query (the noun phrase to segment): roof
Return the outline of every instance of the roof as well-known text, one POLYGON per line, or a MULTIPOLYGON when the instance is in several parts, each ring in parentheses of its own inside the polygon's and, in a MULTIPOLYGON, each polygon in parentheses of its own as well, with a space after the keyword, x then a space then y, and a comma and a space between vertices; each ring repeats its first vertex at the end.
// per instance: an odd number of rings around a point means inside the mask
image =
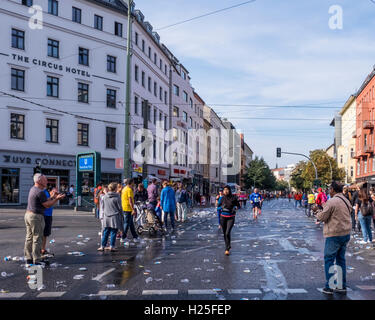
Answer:
POLYGON ((340 112, 340 115, 342 115, 346 112, 349 107, 353 102, 353 101, 355 102, 356 97, 357 96, 352 94, 348 99, 342 108, 340 112))
POLYGON ((85 0, 109 8, 124 14, 127 15, 127 11, 128 9, 127 4, 120 0, 85 0))
POLYGON ((375 75, 375 65, 373 69, 371 72, 367 77, 362 84, 360 88, 356 93, 355 96, 357 97, 361 94, 364 89, 373 78, 375 75))

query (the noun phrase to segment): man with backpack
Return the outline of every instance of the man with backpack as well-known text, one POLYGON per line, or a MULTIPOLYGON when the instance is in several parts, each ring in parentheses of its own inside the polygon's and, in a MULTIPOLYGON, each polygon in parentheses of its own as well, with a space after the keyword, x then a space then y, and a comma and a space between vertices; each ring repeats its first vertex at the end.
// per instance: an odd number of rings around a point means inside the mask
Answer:
POLYGON ((179 184, 178 188, 176 192, 177 212, 177 221, 183 222, 186 220, 187 206, 188 196, 187 192, 184 188, 181 182, 179 184))

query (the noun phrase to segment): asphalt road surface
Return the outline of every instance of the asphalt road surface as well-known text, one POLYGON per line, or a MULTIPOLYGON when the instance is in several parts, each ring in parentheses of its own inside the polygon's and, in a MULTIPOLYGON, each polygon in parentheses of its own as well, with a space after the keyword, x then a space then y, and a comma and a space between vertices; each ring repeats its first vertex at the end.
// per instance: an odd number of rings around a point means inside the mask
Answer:
POLYGON ((22 209, 0 209, 0 293, 0 299, 37 299, 112 300, 116 299, 137 300, 151 300, 155 299, 172 300, 309 300, 375 299, 375 251, 371 245, 358 245, 361 234, 353 233, 347 252, 348 274, 347 279, 349 290, 347 295, 324 296, 320 291, 324 284, 323 250, 324 244, 321 227, 316 226, 313 219, 306 217, 303 209, 294 209, 294 203, 283 198, 265 203, 259 221, 253 221, 249 206, 238 211, 232 234, 232 248, 230 256, 225 256, 222 232, 218 228, 217 217, 214 208, 194 209, 186 223, 179 224, 175 233, 164 236, 158 235, 152 238, 143 234, 140 242, 127 245, 117 244, 119 251, 115 253, 97 251, 100 242, 99 223, 92 214, 55 209, 51 241, 46 247, 56 255, 50 259, 51 266, 43 269, 43 288, 39 290, 30 290, 26 279, 28 272, 21 261, 4 261, 5 256, 18 257, 23 256, 25 229, 22 209), (71 252, 82 252, 83 255, 72 255, 71 252))

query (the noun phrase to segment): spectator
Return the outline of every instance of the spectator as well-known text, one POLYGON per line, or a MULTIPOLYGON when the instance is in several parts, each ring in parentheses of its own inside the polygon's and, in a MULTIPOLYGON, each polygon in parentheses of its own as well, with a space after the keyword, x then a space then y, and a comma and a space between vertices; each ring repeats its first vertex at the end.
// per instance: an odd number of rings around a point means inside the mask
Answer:
POLYGON ((134 197, 135 202, 146 202, 148 198, 148 194, 144 187, 143 183, 139 183, 136 191, 134 197))
MULTIPOLYGON (((44 228, 42 246, 41 252, 42 256, 47 254, 51 254, 46 250, 46 246, 47 238, 51 235, 52 225, 52 219, 53 207, 51 207, 45 209, 44 214, 45 227, 44 228)), ((58 192, 56 188, 55 188, 51 190, 51 194, 46 188, 44 191, 48 200, 52 197, 50 196, 54 197, 58 192)))
POLYGON ((168 221, 168 216, 170 216, 172 231, 175 229, 174 216, 176 209, 176 202, 175 193, 173 189, 169 186, 167 181, 163 181, 163 187, 164 187, 161 193, 160 201, 162 212, 163 210, 163 218, 162 220, 165 226, 165 230, 167 231, 168 221))
POLYGON ((112 252, 117 251, 116 247, 115 249, 117 231, 121 226, 121 215, 122 211, 121 200, 120 195, 116 192, 117 188, 117 183, 111 183, 108 187, 108 193, 104 195, 102 199, 103 215, 103 226, 104 230, 103 232, 101 245, 98 249, 98 251, 104 251, 107 245, 109 234, 111 237, 109 250, 112 252))
POLYGON ((326 283, 323 293, 332 295, 334 291, 341 293, 346 293, 346 267, 345 254, 347 245, 350 239, 351 223, 351 204, 342 193, 344 187, 338 182, 332 182, 330 189, 331 198, 325 205, 323 210, 320 209, 317 213, 317 219, 324 222, 323 233, 326 239, 325 244, 324 255, 326 283), (334 264, 335 260, 337 266, 341 267, 342 271, 337 274, 342 274, 342 279, 338 279, 338 283, 339 287, 332 288, 330 280, 332 272, 331 268, 334 264))
POLYGON ((177 212, 177 221, 179 221, 183 222, 186 220, 187 210, 187 205, 188 197, 187 192, 184 187, 182 183, 179 183, 178 189, 176 192, 177 212))
POLYGON ((371 222, 374 210, 373 209, 372 198, 368 196, 367 190, 363 188, 359 192, 357 201, 355 207, 355 217, 357 222, 358 220, 361 225, 361 227, 363 238, 360 242, 360 244, 364 244, 372 242, 371 222))
POLYGON ((95 206, 95 215, 99 220, 99 198, 100 192, 102 188, 102 184, 100 181, 96 186, 96 187, 93 191, 94 202, 95 206))
POLYGON ((138 236, 135 230, 133 216, 136 217, 137 212, 134 206, 134 194, 132 189, 134 185, 134 179, 127 179, 125 188, 123 188, 121 196, 122 202, 123 214, 123 218, 124 224, 122 237, 121 242, 125 242, 129 228, 132 234, 134 243, 137 242, 138 236))
POLYGON ((75 198, 74 185, 72 184, 69 189, 69 193, 68 195, 69 201, 69 205, 71 206, 75 204, 75 198))
POLYGON ((26 265, 34 264, 39 265, 42 263, 41 254, 45 222, 44 217, 45 209, 54 206, 59 200, 64 198, 66 194, 55 194, 48 200, 44 191, 47 186, 47 178, 43 175, 38 173, 33 176, 34 186, 29 190, 27 209, 25 215, 26 235, 24 251, 26 259, 26 265))

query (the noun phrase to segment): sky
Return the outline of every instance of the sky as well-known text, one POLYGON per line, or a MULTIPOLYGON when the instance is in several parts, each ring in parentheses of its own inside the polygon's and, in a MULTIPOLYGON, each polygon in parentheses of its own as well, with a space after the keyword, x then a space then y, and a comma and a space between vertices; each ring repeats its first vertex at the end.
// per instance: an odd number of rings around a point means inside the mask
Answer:
POLYGON ((276 159, 276 148, 281 147, 283 151, 307 154, 313 149, 325 149, 333 143, 335 129, 329 125, 335 113, 339 111, 350 96, 357 91, 375 64, 375 0, 282 0, 260 0, 213 15, 168 28, 162 28, 174 23, 244 2, 244 0, 136 0, 136 6, 161 36, 161 40, 190 72, 192 86, 206 102, 219 116, 228 118, 238 130, 244 133, 245 140, 256 155, 264 158, 271 168, 280 167, 303 160, 302 157, 286 155, 276 159), (342 7, 342 29, 331 29, 329 23, 335 22, 337 11, 328 12, 333 5, 342 7))

